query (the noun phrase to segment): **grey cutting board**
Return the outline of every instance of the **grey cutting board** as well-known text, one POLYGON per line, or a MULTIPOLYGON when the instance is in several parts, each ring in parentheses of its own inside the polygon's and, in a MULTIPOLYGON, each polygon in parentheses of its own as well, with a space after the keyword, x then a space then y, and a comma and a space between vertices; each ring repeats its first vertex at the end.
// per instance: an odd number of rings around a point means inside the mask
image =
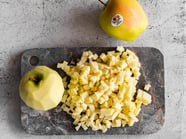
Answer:
MULTIPOLYGON (((138 116, 139 122, 134 124, 132 127, 127 127, 111 128, 104 134, 109 135, 130 134, 148 134, 156 132, 163 126, 164 121, 165 109, 164 86, 164 67, 163 56, 160 51, 154 48, 135 47, 131 47, 130 50, 134 51, 139 58, 141 65, 141 74, 139 82, 138 87, 142 89, 146 83, 151 83, 152 87, 149 92, 152 96, 152 103, 146 107, 142 107, 142 110, 138 116)), ((73 119, 67 114, 61 110, 60 105, 56 108, 48 111, 37 111, 32 109, 28 107, 21 101, 21 122, 23 127, 27 133, 39 135, 96 135, 103 134, 101 131, 92 131, 90 128, 86 131, 81 130, 76 131, 73 124, 73 119)), ((99 54, 106 51, 111 50, 115 50, 115 47, 85 47, 71 48, 66 47, 62 48, 45 48, 41 49, 37 48, 28 50, 23 53, 21 59, 21 76, 26 72, 32 68, 37 65, 46 65, 58 71, 62 75, 64 74, 61 70, 56 68, 57 63, 65 60, 69 61, 74 60, 80 57, 83 51, 90 50, 95 53, 99 54)))

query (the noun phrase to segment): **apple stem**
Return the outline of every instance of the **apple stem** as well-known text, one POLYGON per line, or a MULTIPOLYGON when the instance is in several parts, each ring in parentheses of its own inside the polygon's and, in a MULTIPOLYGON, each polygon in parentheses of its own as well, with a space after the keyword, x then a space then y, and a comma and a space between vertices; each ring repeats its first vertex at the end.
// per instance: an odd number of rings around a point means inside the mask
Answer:
POLYGON ((38 75, 33 78, 31 77, 28 79, 32 81, 37 85, 39 85, 39 83, 42 79, 43 78, 42 75, 38 75))
POLYGON ((100 0, 98 0, 99 2, 105 6, 107 5, 107 4, 100 0))
POLYGON ((33 78, 30 78, 28 79, 36 83, 38 82, 38 80, 33 78))

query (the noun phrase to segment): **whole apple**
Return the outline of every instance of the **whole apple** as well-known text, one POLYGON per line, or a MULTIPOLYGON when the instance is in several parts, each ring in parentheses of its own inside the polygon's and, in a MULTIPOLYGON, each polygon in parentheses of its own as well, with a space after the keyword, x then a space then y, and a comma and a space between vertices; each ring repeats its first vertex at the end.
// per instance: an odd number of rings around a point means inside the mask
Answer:
POLYGON ((101 12, 99 19, 99 22, 102 29, 108 34, 113 37, 126 41, 132 41, 136 39, 142 32, 144 32, 147 27, 148 23, 148 20, 146 15, 143 9, 137 0, 108 0, 105 4, 103 2, 101 3, 105 5, 101 12))
POLYGON ((64 92, 64 88, 61 76, 54 70, 46 66, 36 66, 25 74, 24 75, 21 80, 20 82, 19 89, 19 93, 21 98, 25 104, 34 109, 39 110, 48 110, 53 108, 57 106, 60 102, 62 98, 64 92))

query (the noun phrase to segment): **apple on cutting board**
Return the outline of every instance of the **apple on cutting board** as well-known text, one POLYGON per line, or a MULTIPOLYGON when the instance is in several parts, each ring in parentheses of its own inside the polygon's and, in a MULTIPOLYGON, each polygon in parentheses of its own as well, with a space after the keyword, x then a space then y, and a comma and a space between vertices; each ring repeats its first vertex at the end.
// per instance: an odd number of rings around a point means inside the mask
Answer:
POLYGON ((108 0, 107 3, 104 3, 100 0, 97 1, 99 1, 103 4, 104 4, 104 8, 102 10, 99 18, 99 22, 101 27, 105 32, 111 36, 121 40, 128 41, 132 41, 136 39, 142 32, 144 32, 147 27, 148 23, 148 20, 146 15, 143 9, 137 0, 108 0))
POLYGON ((48 110, 53 108, 57 106, 60 102, 62 98, 62 96, 64 92, 64 88, 61 76, 54 70, 46 66, 36 66, 25 74, 24 75, 21 80, 20 82, 19 89, 19 93, 21 98, 25 104, 32 108, 36 110, 48 110))

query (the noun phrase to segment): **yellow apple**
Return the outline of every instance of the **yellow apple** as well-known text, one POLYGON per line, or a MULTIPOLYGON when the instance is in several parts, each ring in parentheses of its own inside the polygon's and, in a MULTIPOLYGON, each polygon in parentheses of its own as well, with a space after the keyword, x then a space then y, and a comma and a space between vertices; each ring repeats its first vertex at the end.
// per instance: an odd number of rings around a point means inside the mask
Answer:
POLYGON ((60 102, 62 98, 62 96, 64 92, 64 88, 61 76, 54 70, 46 66, 36 66, 25 74, 24 75, 21 80, 20 82, 19 89, 19 93, 21 98, 25 104, 34 109, 39 110, 48 110, 53 108, 57 106, 60 102))
POLYGON ((104 7, 100 14, 99 21, 101 28, 108 34, 113 37, 126 41, 132 41, 138 37, 142 32, 144 32, 147 27, 148 23, 148 20, 146 15, 143 9, 137 0, 108 0, 106 4, 104 4, 104 7))

